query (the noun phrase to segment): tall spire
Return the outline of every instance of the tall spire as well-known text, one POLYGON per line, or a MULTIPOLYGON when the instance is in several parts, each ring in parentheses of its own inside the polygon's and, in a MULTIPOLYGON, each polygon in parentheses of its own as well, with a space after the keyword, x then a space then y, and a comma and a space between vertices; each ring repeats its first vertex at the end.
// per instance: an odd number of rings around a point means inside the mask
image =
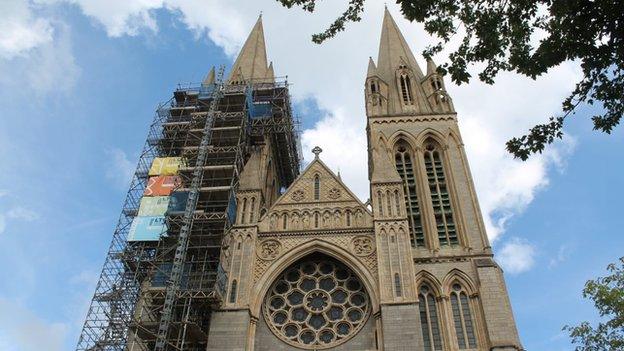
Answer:
POLYGON ((209 85, 214 83, 215 81, 215 67, 213 66, 206 77, 202 83, 204 85, 209 85))
POLYGON ((271 62, 268 67, 266 76, 265 77, 267 82, 274 82, 275 80, 274 70, 273 66, 273 62, 271 62))
POLYGON ((228 79, 229 82, 241 82, 256 79, 264 79, 267 75, 268 68, 262 20, 261 14, 258 19, 241 50, 233 66, 228 79))
POLYGON ((430 74, 436 73, 437 69, 437 67, 432 58, 427 58, 427 76, 432 75, 430 74))
MULTIPOLYGON (((413 54, 388 9, 385 8, 379 50, 379 54, 376 67, 376 76, 387 85, 387 94, 382 94, 388 103, 379 105, 384 114, 419 113, 428 113, 433 112, 421 83, 424 76, 413 54), (399 75, 404 78, 399 82, 399 75)), ((369 71, 367 77, 370 77, 371 60, 369 64, 369 71)))
POLYGON ((369 61, 367 73, 367 77, 371 77, 377 75, 377 68, 372 58, 373 57, 369 57, 369 61))
POLYGON ((410 67, 418 78, 423 78, 422 71, 418 65, 414 56, 398 27, 387 8, 386 7, 384 15, 379 52, 377 63, 378 72, 382 76, 381 78, 387 81, 394 78, 396 69, 402 64, 410 67))

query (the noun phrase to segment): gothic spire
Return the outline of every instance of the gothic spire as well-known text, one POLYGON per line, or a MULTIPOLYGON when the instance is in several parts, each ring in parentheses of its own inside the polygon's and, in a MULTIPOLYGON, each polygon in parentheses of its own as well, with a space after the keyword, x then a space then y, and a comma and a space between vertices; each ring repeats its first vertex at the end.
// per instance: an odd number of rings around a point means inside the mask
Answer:
POLYGON ((215 81, 215 67, 213 66, 206 77, 205 78, 202 83, 204 85, 209 85, 214 83, 215 81))
POLYGON ((437 69, 437 67, 432 58, 427 58, 427 76, 432 75, 430 74, 436 73, 437 69))
POLYGON ((422 71, 418 65, 414 56, 398 27, 387 8, 386 7, 383 21, 381 38, 377 63, 377 68, 382 78, 388 82, 394 79, 396 69, 401 65, 409 66, 418 78, 423 78, 422 71))
POLYGON ((273 62, 271 62, 267 70, 267 74, 266 74, 265 78, 267 82, 274 82, 275 78, 273 64, 273 62))
POLYGON ((257 21, 242 48, 233 66, 227 82, 242 82, 255 79, 264 79, 267 75, 268 69, 264 35, 261 15, 257 21))
POLYGON ((367 73, 367 77, 371 77, 377 75, 377 68, 372 58, 373 57, 369 57, 369 61, 367 73))

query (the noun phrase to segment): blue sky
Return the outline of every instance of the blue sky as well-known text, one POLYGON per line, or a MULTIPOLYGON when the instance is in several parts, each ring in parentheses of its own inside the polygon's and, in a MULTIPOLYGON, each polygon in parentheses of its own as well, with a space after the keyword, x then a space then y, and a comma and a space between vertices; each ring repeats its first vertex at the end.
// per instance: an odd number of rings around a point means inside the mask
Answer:
MULTIPOLYGON (((118 216, 129 179, 157 104, 167 100, 178 83, 199 82, 212 65, 229 65, 258 14, 263 9, 269 56, 275 63, 278 75, 288 75, 297 113, 302 119, 304 152, 319 143, 325 150, 323 157, 364 201, 367 197, 362 84, 369 55, 376 58, 383 2, 371 2, 363 22, 321 48, 309 43, 309 35, 322 28, 337 14, 341 5, 326 5, 314 16, 282 9, 273 1, 258 1, 240 8, 242 2, 198 1, 113 2, 101 7, 81 1, 7 1, 0 8, 0 77, 0 235, 0 350, 64 350, 73 349, 118 216), (6 32, 20 39, 11 41, 6 32)), ((620 127, 610 137, 592 131, 586 107, 569 121, 566 139, 525 164, 511 159, 503 150, 503 141, 558 110, 560 101, 578 77, 578 68, 572 64, 555 69, 548 77, 535 82, 505 74, 493 88, 477 83, 449 88, 459 114, 460 123, 486 221, 499 260, 503 264, 522 341, 527 350, 570 350, 569 338, 560 330, 563 325, 597 318, 592 306, 580 297, 584 281, 603 273, 606 265, 622 255, 623 242, 621 210, 624 133, 620 127)), ((416 54, 429 42, 420 28, 399 19, 397 9, 390 7, 416 54)))

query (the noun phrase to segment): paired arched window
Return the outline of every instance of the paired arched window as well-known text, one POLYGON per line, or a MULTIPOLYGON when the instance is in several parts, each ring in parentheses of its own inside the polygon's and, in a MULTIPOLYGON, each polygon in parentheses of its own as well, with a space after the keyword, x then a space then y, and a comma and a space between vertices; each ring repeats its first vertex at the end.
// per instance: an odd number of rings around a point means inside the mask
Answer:
POLYGON ((424 160, 431 197, 436 224, 436 229, 440 245, 452 245, 458 243, 458 236, 456 226, 454 222, 450 197, 441 154, 442 150, 436 142, 432 141, 428 141, 425 145, 424 160))
POLYGON ((320 177, 319 175, 315 175, 314 178, 314 198, 315 200, 319 200, 320 198, 320 177))
POLYGON ((410 230, 410 235, 412 246, 424 246, 425 244, 423 228, 419 203, 417 193, 416 182, 412 160, 414 159, 408 146, 405 142, 399 142, 395 152, 395 163, 396 169, 403 181, 405 202, 410 230))
POLYGON ((457 341, 459 349, 471 349, 477 347, 476 339, 470 305, 468 295, 462 285, 457 282, 452 285, 450 296, 451 306, 457 341))
POLYGON ((409 75, 406 73, 401 73, 399 79, 399 80, 401 91, 402 98, 404 105, 412 105, 413 103, 413 99, 411 87, 411 81, 409 75))
POLYGON ((423 337, 424 351, 433 351, 442 350, 442 340, 437 302, 432 290, 427 284, 422 284, 419 289, 419 302, 420 318, 423 337))

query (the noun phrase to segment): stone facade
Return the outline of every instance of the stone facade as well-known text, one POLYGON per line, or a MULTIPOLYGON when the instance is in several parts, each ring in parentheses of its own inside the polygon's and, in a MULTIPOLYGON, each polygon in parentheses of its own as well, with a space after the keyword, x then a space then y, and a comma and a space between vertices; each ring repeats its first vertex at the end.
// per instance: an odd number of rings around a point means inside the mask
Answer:
MULTIPOLYGON (((275 172, 268 146, 254 148, 244 169, 237 194, 238 208, 237 221, 224 238, 221 259, 229 281, 223 303, 213 315, 209 333, 208 350, 452 350, 522 350, 501 269, 493 259, 458 126, 455 110, 432 61, 428 61, 426 75, 422 72, 390 14, 385 12, 378 64, 371 59, 365 84, 365 100, 368 119, 370 202, 363 204, 320 159, 320 149, 315 150, 316 157, 288 189, 281 193, 274 185, 275 172)), ((245 60, 238 60, 254 67, 255 58, 244 52, 245 60)), ((257 67, 267 67, 265 58, 257 67)), ((263 41, 262 35, 251 33, 263 41)))

